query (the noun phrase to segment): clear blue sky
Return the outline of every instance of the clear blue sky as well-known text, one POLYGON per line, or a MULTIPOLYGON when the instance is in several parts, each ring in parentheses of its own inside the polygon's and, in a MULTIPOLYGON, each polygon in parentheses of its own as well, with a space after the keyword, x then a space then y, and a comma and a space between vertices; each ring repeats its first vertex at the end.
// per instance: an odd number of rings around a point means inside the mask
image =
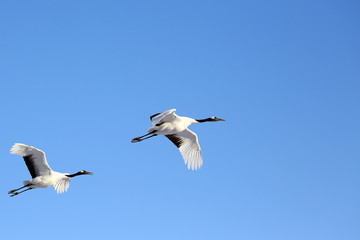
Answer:
POLYGON ((113 239, 216 240, 220 239, 273 240, 360 240, 360 94, 360 5, 358 1, 128 1, 88 1, 2 1, 0 8, 0 107, 1 115, 0 160, 1 174, 0 198, 1 204, 0 239, 113 239), (198 172, 188 171, 177 148, 162 135, 134 145, 130 143, 131 138, 144 134, 150 125, 149 115, 176 107, 178 115, 196 118, 218 117, 225 118, 226 122, 198 124, 190 127, 198 136, 203 151, 204 165, 198 172), (45 151, 50 165, 55 171, 72 173, 83 169, 94 172, 95 176, 84 176, 73 179, 68 192, 58 196, 53 188, 33 190, 9 199, 8 192, 31 177, 21 157, 8 154, 12 144, 17 142, 33 145, 45 151))

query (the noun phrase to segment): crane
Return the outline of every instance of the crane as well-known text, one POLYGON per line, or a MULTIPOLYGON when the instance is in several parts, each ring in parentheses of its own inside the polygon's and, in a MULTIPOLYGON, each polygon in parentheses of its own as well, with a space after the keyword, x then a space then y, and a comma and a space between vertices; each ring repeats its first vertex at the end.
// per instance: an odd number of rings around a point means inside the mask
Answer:
POLYGON ((32 177, 32 180, 26 180, 23 182, 24 186, 17 189, 14 189, 8 192, 11 198, 12 197, 29 190, 37 188, 45 188, 49 187, 53 185, 58 194, 67 191, 72 177, 83 175, 93 175, 93 173, 82 170, 78 172, 73 174, 56 172, 51 169, 47 162, 45 154, 43 151, 32 146, 20 143, 15 143, 10 150, 11 154, 15 154, 23 156, 26 165, 32 177), (24 190, 19 192, 22 188, 27 188, 24 190))
POLYGON ((182 154, 185 164, 187 164, 188 169, 196 170, 202 166, 203 162, 200 145, 199 144, 197 135, 188 128, 191 124, 209 122, 224 121, 226 120, 215 117, 212 117, 204 119, 194 119, 192 118, 179 116, 175 114, 176 109, 172 109, 159 113, 155 114, 149 117, 152 122, 152 126, 148 130, 148 134, 139 137, 133 138, 131 142, 134 143, 139 142, 152 137, 159 135, 164 135, 178 147, 181 154, 182 154))

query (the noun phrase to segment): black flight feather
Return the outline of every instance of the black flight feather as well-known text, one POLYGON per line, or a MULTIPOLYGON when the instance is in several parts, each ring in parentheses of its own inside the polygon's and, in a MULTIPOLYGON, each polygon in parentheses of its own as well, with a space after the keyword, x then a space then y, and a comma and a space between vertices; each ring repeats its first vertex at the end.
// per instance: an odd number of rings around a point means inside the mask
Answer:
POLYGON ((183 143, 183 140, 181 138, 174 134, 170 134, 172 135, 165 135, 168 139, 174 143, 179 149, 183 143))
POLYGON ((162 113, 157 113, 155 114, 151 116, 150 115, 150 119, 152 122, 152 118, 162 113))
POLYGON ((28 155, 23 157, 29 171, 33 179, 34 178, 38 176, 38 175, 36 171, 34 163, 34 159, 32 155, 28 155))

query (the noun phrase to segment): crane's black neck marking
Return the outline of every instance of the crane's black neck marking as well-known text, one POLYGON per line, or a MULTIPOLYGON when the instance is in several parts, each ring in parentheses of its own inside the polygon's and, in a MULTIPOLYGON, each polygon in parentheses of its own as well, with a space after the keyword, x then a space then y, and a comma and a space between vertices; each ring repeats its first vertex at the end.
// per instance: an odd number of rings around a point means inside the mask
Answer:
POLYGON ((214 119, 212 118, 208 118, 204 119, 194 119, 198 122, 201 123, 205 122, 214 121, 214 119))
POLYGON ((86 174, 84 173, 80 171, 81 172, 79 172, 72 174, 66 175, 66 176, 71 178, 77 176, 86 174))
POLYGON ((71 178, 76 176, 83 175, 81 173, 77 172, 77 173, 66 175, 66 176, 71 178))
POLYGON ((70 178, 81 175, 93 175, 93 173, 92 172, 88 172, 84 170, 82 170, 78 172, 73 174, 67 174, 66 176, 70 178))

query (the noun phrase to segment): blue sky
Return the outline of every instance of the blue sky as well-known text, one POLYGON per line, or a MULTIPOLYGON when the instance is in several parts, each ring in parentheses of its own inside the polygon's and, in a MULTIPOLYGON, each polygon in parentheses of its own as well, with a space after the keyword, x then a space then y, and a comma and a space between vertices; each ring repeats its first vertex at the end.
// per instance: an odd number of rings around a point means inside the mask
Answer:
POLYGON ((1 127, 0 149, 1 165, 1 239, 137 239, 218 239, 277 240, 360 239, 359 174, 360 166, 360 115, 359 111, 360 95, 360 43, 359 16, 360 4, 356 1, 313 1, 5 1, 0 4, 0 83, 1 127), (131 138, 144 134, 150 125, 149 115, 176 107, 178 115, 199 118, 215 116, 226 119, 226 122, 198 124, 190 127, 198 136, 203 151, 204 165, 199 171, 188 171, 177 148, 162 135, 134 145, 130 143, 131 138), (94 176, 84 176, 73 179, 67 194, 57 195, 53 188, 33 190, 13 198, 7 196, 9 190, 20 186, 30 175, 21 157, 8 154, 12 144, 18 142, 32 145, 45 151, 50 165, 55 171, 72 173, 84 169, 95 172, 94 176))

